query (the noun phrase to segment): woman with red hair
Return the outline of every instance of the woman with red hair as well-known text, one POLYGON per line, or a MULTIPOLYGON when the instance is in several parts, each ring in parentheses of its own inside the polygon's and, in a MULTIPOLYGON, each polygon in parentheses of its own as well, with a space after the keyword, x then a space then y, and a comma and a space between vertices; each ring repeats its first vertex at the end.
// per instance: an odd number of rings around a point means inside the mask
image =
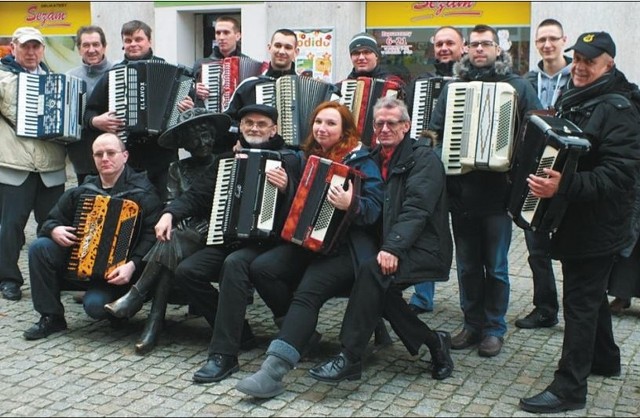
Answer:
POLYGON ((378 243, 374 225, 380 217, 382 208, 382 179, 378 167, 370 157, 368 149, 361 144, 352 115, 346 107, 336 102, 324 102, 315 109, 310 120, 312 124, 311 133, 302 148, 305 160, 314 155, 347 165, 362 174, 360 193, 354 192, 353 182, 349 182, 347 191, 340 186, 330 186, 326 199, 337 209, 345 211, 351 206, 353 217, 349 228, 329 254, 316 254, 290 243, 283 244, 264 254, 252 263, 250 272, 255 288, 272 311, 280 331, 276 339, 272 341, 267 351, 267 357, 258 372, 240 381, 236 388, 242 392, 256 397, 267 398, 278 395, 285 390, 282 381, 283 376, 296 365, 311 340, 319 340, 319 335, 315 331, 320 309, 327 300, 337 296, 349 294, 360 264, 375 255, 378 243))

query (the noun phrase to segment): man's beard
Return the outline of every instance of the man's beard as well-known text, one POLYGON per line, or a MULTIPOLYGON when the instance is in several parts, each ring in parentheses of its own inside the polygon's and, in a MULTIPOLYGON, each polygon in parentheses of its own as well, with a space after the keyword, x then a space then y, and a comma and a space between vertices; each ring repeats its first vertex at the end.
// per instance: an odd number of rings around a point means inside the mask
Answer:
POLYGON ((243 136, 247 143, 251 144, 252 145, 257 145, 268 142, 270 138, 266 137, 243 135, 243 136))

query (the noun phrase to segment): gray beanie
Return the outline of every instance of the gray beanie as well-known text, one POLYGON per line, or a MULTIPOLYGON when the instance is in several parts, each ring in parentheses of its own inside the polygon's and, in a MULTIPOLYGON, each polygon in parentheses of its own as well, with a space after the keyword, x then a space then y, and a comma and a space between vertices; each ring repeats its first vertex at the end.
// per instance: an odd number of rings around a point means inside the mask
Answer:
POLYGON ((349 52, 352 53, 357 50, 362 49, 367 49, 375 53, 378 57, 382 56, 376 40, 372 35, 363 32, 355 35, 351 40, 349 46, 349 52))

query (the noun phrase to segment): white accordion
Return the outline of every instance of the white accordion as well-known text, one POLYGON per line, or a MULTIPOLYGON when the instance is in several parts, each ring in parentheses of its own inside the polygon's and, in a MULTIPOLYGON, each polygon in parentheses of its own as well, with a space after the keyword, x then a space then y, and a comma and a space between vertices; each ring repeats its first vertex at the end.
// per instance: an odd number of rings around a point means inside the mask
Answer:
POLYGON ((509 170, 512 156, 514 131, 517 114, 517 93, 511 85, 505 82, 475 82, 458 82, 449 84, 443 139, 442 159, 447 175, 461 175, 473 170, 505 172, 509 170))

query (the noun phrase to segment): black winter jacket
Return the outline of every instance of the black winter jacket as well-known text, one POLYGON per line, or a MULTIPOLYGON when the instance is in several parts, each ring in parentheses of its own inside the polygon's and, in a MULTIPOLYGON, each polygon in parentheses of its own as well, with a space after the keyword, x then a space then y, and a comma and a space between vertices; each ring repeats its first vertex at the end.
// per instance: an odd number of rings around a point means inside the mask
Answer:
MULTIPOLYGON (((126 165, 124 171, 112 189, 106 190, 104 194, 134 201, 140 206, 140 214, 138 220, 139 228, 133 238, 129 253, 129 260, 134 262, 136 271, 140 271, 142 259, 156 241, 154 227, 158 220, 162 204, 153 186, 144 173, 137 173, 126 165)), ((38 234, 39 237, 51 237, 51 231, 58 226, 72 226, 80 197, 85 194, 92 195, 100 194, 91 187, 97 187, 103 190, 99 176, 88 176, 84 183, 80 186, 67 190, 60 198, 49 214, 38 234)))
MULTIPOLYGON (((447 185, 450 211, 454 214, 474 217, 492 214, 506 213, 506 201, 508 190, 508 178, 506 173, 475 170, 462 175, 447 176, 447 185)), ((449 86, 453 83, 463 81, 506 82, 513 86, 517 92, 518 120, 515 127, 514 134, 518 132, 519 124, 527 111, 538 109, 542 107, 530 83, 523 78, 512 73, 511 56, 503 50, 493 68, 487 69, 479 69, 472 66, 467 55, 454 65, 454 72, 458 79, 451 82, 444 86, 432 115, 429 129, 437 132, 440 144, 444 136, 444 126, 447 103, 447 97, 449 86)))
MULTIPOLYGON (((381 249, 399 257, 399 267, 394 279, 397 283, 408 284, 420 283, 426 280, 448 280, 452 261, 453 247, 447 209, 446 184, 443 164, 424 138, 414 142, 407 135, 396 149, 390 162, 389 174, 384 186, 384 200, 382 220, 382 242, 381 249)), ((372 157, 381 165, 380 146, 372 152, 372 157)))
POLYGON ((586 87, 576 88, 571 81, 562 96, 558 108, 559 116, 569 119, 581 128, 591 143, 591 150, 579 160, 576 174, 572 178, 567 188, 565 197, 568 201, 568 207, 564 217, 552 240, 552 256, 557 259, 582 258, 617 254, 628 245, 631 234, 631 218, 635 194, 634 186, 639 179, 640 161, 640 115, 633 103, 616 100, 603 101, 588 107, 583 107, 587 101, 607 93, 618 92, 628 97, 640 95, 636 86, 628 82, 623 74, 615 68, 610 72, 586 87))

